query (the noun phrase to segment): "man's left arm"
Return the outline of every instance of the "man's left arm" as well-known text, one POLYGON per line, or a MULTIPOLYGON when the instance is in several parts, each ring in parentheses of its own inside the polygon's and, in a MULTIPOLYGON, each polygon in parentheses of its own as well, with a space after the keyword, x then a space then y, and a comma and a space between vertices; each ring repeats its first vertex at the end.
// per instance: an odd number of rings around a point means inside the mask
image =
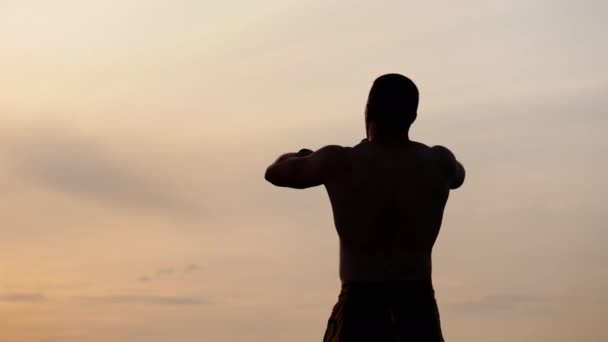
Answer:
POLYGON ((323 184, 327 179, 336 169, 336 165, 340 160, 339 156, 343 149, 343 147, 335 145, 328 145, 314 152, 305 148, 296 153, 288 153, 281 156, 265 170, 265 179, 276 186, 303 189, 316 186, 323 184))

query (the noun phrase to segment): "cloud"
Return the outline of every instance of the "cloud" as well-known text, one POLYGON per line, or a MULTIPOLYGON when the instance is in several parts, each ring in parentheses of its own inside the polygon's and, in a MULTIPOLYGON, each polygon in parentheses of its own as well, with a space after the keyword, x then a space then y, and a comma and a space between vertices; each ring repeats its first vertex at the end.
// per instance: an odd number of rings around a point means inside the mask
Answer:
POLYGON ((186 266, 184 270, 185 273, 191 273, 200 271, 202 269, 201 266, 195 263, 194 263, 186 266))
MULTIPOLYGON (((179 268, 173 267, 165 267, 157 270, 155 275, 159 277, 145 275, 141 276, 136 279, 140 282, 149 282, 160 277, 164 277, 173 276, 177 274, 179 268)), ((200 265, 195 263, 191 263, 183 267, 183 274, 189 274, 193 273, 198 272, 202 269, 200 265)))
POLYGON ((80 301, 107 304, 134 304, 151 305, 170 306, 193 305, 197 305, 208 304, 209 302, 196 297, 178 296, 165 296, 143 295, 134 295, 129 294, 125 295, 94 296, 83 296, 73 297, 72 299, 76 301, 80 301))
POLYGON ((82 289, 90 287, 90 283, 86 282, 78 282, 45 282, 28 284, 26 283, 13 283, 5 284, 3 287, 8 290, 13 290, 23 292, 32 290, 35 292, 39 291, 60 290, 65 290, 82 289))
POLYGON ((142 165, 133 164, 133 160, 127 161, 120 158, 117 153, 112 153, 103 142, 77 133, 60 125, 54 124, 40 126, 27 130, 14 129, 9 136, 3 138, 9 159, 14 165, 15 171, 19 178, 30 184, 82 199, 89 200, 113 207, 167 214, 174 217, 197 218, 201 209, 198 203, 176 189, 165 176, 142 165))
POLYGON ((42 293, 36 292, 30 293, 18 293, 4 294, 0 294, 0 302, 40 302, 46 300, 46 296, 42 293))
POLYGON ((148 282, 152 279, 150 277, 146 276, 140 276, 138 279, 139 282, 148 282))
POLYGON ((38 340, 38 342, 57 342, 76 341, 80 341, 93 340, 96 336, 91 335, 73 334, 61 334, 63 335, 58 335, 54 336, 44 337, 38 340))
POLYGON ((162 268, 157 271, 157 274, 160 275, 169 275, 174 274, 175 270, 174 268, 170 267, 166 268, 162 268))
POLYGON ((492 295, 483 297, 478 299, 460 302, 448 304, 444 305, 449 311, 465 312, 476 312, 499 311, 511 309, 519 305, 535 302, 541 299, 534 296, 515 294, 504 294, 502 295, 492 295))

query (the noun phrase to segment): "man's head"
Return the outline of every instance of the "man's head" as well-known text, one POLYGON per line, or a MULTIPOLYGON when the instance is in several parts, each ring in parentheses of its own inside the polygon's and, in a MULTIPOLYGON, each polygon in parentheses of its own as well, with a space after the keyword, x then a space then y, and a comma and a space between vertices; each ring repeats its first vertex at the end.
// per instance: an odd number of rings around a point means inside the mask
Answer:
POLYGON ((379 77, 374 81, 369 94, 365 113, 366 127, 369 135, 370 129, 376 134, 385 136, 388 135, 400 135, 406 133, 416 118, 419 99, 419 94, 416 85, 408 78, 399 74, 387 74, 379 77))

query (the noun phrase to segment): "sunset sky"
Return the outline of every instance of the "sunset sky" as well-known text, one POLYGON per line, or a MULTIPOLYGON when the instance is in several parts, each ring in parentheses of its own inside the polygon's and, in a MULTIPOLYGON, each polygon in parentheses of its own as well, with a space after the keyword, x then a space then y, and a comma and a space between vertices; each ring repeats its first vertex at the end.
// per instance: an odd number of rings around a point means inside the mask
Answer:
POLYGON ((273 187, 262 179, 266 166, 282 153, 331 144, 354 145, 364 137, 363 109, 371 82, 382 73, 399 72, 416 81, 422 95, 418 119, 410 136, 429 145, 442 144, 452 149, 468 171, 465 186, 451 194, 434 254, 433 276, 446 341, 497 342, 608 342, 608 227, 606 223, 608 158, 608 39, 608 2, 599 0, 332 1, 262 0, 258 1, 0 0, 0 189, 0 342, 205 342, 320 341, 339 291, 337 238, 325 189, 292 190, 273 187))

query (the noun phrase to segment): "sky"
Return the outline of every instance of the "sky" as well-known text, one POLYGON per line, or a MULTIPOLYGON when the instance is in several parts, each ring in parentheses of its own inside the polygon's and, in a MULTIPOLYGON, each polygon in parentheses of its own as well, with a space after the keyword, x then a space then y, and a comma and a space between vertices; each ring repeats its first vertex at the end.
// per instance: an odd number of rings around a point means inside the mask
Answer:
POLYGON ((377 76, 391 72, 403 73, 417 82, 421 95, 419 114, 409 136, 429 145, 447 145, 468 170, 465 185, 451 194, 433 256, 433 277, 446 341, 607 341, 608 233, 604 222, 608 145, 604 135, 608 126, 608 45, 606 39, 608 2, 587 0, 437 1, 274 1, 1 0, 0 5, 0 255, 0 342, 135 342, 320 341, 339 292, 338 242, 325 189, 293 190, 273 187, 262 179, 265 168, 280 154, 329 144, 354 145, 364 137, 363 109, 370 85, 377 76))

